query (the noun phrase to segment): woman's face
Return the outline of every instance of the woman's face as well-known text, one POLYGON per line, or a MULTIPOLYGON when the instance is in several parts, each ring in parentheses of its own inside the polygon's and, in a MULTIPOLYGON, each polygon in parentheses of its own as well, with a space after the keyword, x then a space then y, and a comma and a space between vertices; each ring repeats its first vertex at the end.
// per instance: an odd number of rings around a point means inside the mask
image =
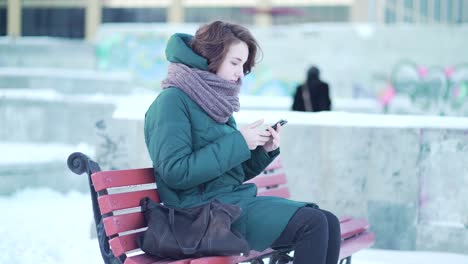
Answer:
POLYGON ((249 53, 247 43, 240 41, 237 43, 233 43, 230 47, 216 74, 220 77, 228 81, 235 82, 239 80, 244 77, 243 66, 247 60, 249 53))

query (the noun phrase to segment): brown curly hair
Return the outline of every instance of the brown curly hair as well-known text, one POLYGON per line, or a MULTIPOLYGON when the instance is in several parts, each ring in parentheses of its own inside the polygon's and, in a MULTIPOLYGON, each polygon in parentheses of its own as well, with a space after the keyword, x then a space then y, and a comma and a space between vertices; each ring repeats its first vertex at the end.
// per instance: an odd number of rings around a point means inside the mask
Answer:
POLYGON ((243 66, 243 70, 245 75, 251 72, 252 69, 256 63, 257 50, 261 50, 256 40, 247 28, 240 25, 219 21, 216 21, 211 23, 204 25, 198 29, 191 43, 192 49, 198 54, 208 60, 208 70, 211 72, 216 73, 225 57, 231 44, 238 43, 241 41, 247 43, 249 54, 247 60, 243 66))

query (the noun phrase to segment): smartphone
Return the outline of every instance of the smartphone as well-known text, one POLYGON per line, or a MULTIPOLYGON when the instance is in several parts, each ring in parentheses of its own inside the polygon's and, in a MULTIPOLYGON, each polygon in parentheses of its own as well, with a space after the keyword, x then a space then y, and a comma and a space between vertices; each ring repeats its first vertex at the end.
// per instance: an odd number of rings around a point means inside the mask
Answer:
POLYGON ((287 122, 288 124, 288 121, 283 119, 280 120, 273 125, 271 127, 276 130, 278 124, 281 124, 279 125, 284 126, 287 122))

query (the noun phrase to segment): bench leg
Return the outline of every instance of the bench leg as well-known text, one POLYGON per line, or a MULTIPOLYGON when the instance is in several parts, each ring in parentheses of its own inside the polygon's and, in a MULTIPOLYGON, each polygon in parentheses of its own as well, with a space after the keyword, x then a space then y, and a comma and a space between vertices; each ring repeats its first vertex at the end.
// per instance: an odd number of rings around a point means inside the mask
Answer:
POLYGON ((349 257, 343 259, 338 263, 341 264, 351 264, 351 256, 347 256, 349 257))

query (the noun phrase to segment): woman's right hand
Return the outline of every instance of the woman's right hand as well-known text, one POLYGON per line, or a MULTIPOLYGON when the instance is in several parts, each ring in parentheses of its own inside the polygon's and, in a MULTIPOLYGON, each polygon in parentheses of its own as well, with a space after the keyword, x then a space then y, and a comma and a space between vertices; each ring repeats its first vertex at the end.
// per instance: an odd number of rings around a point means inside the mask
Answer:
POLYGON ((271 133, 269 131, 259 128, 263 123, 264 121, 265 120, 261 119, 256 121, 255 122, 241 128, 240 131, 245 140, 247 144, 249 149, 252 150, 256 149, 258 146, 262 146, 267 142, 270 140, 271 133))

